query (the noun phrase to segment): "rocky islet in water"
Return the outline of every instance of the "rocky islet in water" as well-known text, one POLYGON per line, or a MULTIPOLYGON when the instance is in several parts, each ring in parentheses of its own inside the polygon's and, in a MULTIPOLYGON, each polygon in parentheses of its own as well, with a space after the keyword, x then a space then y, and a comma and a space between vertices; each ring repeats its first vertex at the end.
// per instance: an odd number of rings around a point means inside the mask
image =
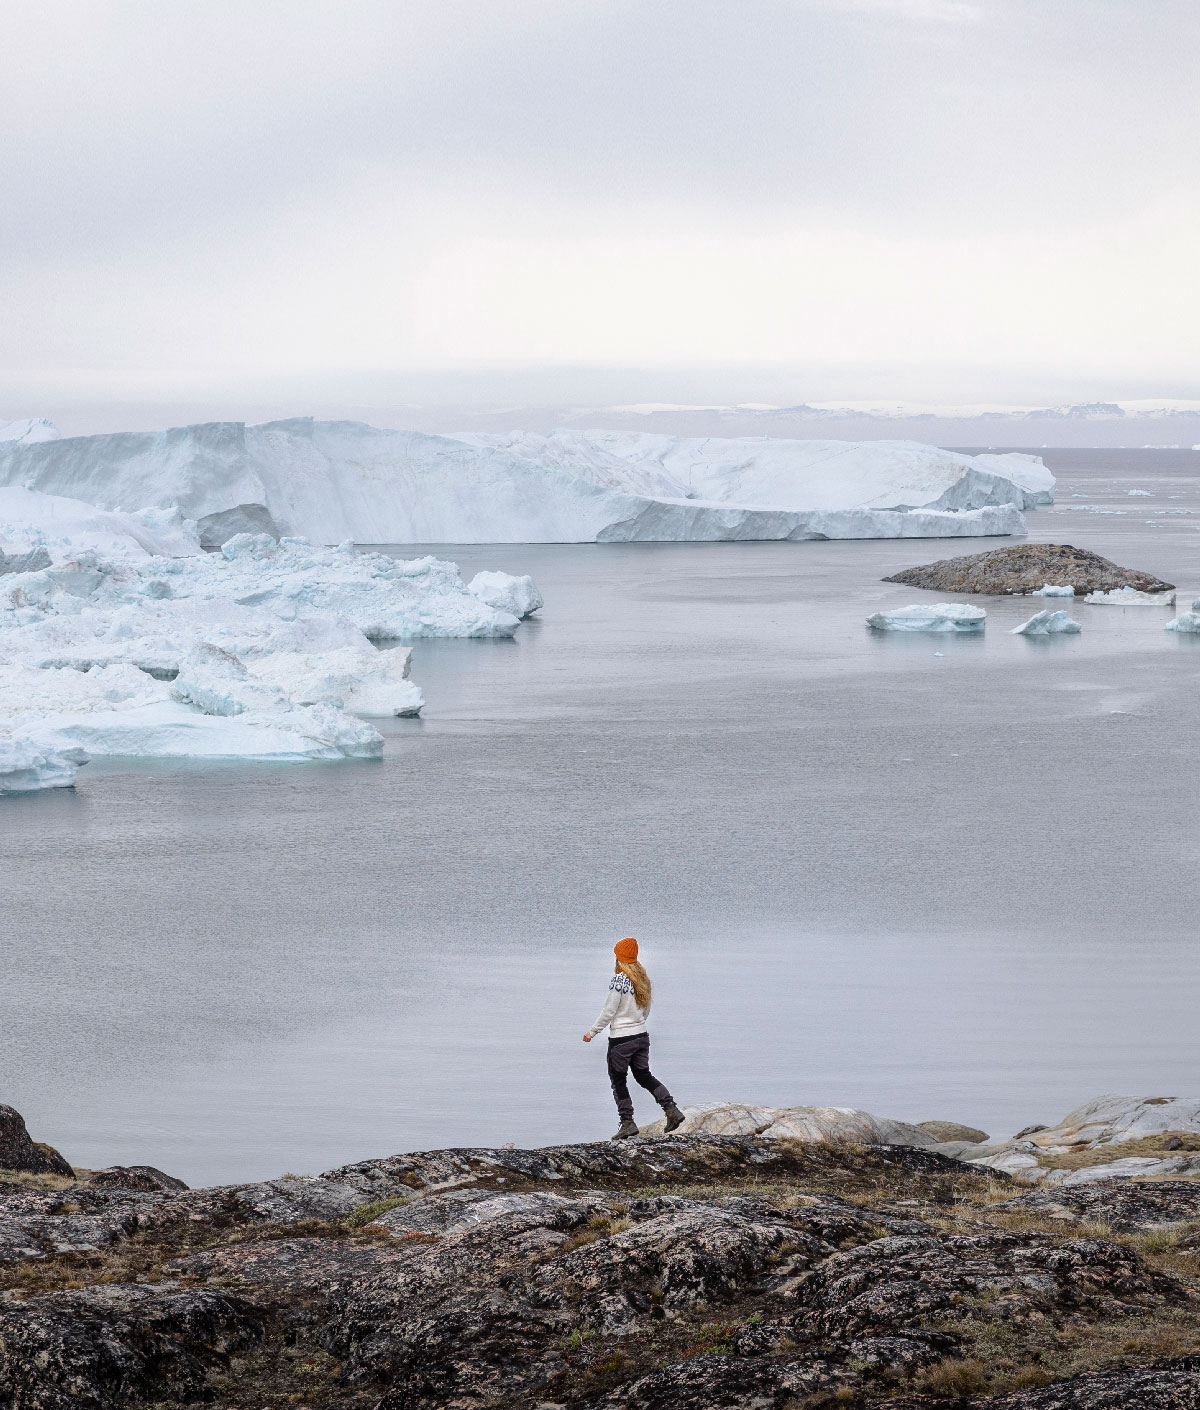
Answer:
POLYGON ((882 580, 935 591, 998 595, 1019 595, 1035 593, 1048 584, 1073 587, 1077 596, 1129 587, 1142 592, 1167 592, 1175 586, 1147 573, 1124 568, 1094 553, 1068 545, 1026 543, 978 554, 965 555, 917 567, 886 577, 882 580))

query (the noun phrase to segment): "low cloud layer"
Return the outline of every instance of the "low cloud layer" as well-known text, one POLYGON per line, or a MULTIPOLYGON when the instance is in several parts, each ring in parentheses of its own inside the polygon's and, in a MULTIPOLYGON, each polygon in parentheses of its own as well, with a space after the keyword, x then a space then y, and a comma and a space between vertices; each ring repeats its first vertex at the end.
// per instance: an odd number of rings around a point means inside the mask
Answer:
POLYGON ((51 0, 9 18, 0 151, 0 368, 62 372, 301 372, 540 365, 764 365, 1041 367, 1047 375, 1178 379, 1200 350, 1192 253, 1200 231, 1193 87, 1200 14, 1190 0, 977 0, 446 0, 160 4, 147 0, 51 0))

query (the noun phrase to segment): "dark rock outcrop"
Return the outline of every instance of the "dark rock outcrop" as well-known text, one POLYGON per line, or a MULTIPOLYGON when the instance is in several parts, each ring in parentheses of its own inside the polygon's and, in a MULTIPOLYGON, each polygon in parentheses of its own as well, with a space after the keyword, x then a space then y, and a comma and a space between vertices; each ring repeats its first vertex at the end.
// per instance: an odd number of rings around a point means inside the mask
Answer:
POLYGON ((1074 587, 1076 595, 1128 587, 1147 592, 1167 591, 1175 586, 1147 573, 1125 569, 1089 551, 1070 546, 1026 543, 978 554, 965 555, 909 569, 882 580, 935 591, 995 595, 1029 594, 1048 584, 1074 587))
POLYGON ((135 1166, 115 1166, 91 1172, 87 1183, 94 1188, 130 1189, 146 1192, 159 1192, 176 1193, 188 1189, 186 1183, 152 1166, 139 1165, 135 1166))
POLYGON ((364 1161, 319 1175, 192 1191, 149 1167, 116 1167, 67 1188, 0 1188, 0 1410, 180 1410, 187 1405, 262 1410, 531 1410, 540 1405, 586 1410, 778 1410, 799 1406, 968 1406, 1001 1410, 1103 1410, 1111 1406, 1200 1407, 1200 1359, 1161 1360, 1169 1340, 1200 1358, 1200 1275, 1184 1255, 1137 1242, 1146 1228, 1189 1230, 1200 1206, 1200 1187, 1102 1185, 1034 1192, 926 1149, 680 1135, 533 1150, 447 1150, 364 1161), (1159 1350, 1136 1361, 1139 1339, 1159 1350))
POLYGON ((0 1104, 0 1169, 31 1174, 57 1175, 69 1178, 74 1178, 74 1170, 56 1149, 43 1143, 35 1143, 29 1135, 23 1118, 14 1108, 0 1104))

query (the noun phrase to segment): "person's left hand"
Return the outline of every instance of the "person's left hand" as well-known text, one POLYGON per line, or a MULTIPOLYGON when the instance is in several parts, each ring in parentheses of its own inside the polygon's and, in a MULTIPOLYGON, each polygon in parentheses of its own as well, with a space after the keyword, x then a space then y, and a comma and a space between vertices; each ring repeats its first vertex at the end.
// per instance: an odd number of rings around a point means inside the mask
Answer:
POLYGON ((586 1032, 583 1036, 583 1041, 587 1043, 591 1042, 593 1036, 590 1032, 586 1032))

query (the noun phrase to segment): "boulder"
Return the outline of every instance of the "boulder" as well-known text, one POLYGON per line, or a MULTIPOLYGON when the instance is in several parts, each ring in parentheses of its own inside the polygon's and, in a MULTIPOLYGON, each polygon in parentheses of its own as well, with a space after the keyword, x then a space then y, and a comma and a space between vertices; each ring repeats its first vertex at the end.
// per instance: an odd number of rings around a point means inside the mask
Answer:
POLYGON ((1171 1132, 1200 1132, 1200 1097, 1155 1096, 1147 1098, 1118 1095, 1103 1095, 1071 1111, 1058 1125, 1030 1132, 1027 1137, 1035 1146, 1045 1149, 1063 1147, 1075 1149, 1106 1144, 1117 1144, 1171 1132))
POLYGON ((975 1151, 963 1150, 961 1159, 1002 1172, 1023 1183, 1073 1186, 1108 1179, 1187 1177, 1200 1173, 1200 1098, 1175 1096, 1142 1098, 1107 1094, 1077 1107, 1055 1126, 1034 1125, 1025 1128, 1007 1142, 975 1151), (1111 1148, 1111 1158, 1087 1157, 1089 1151, 1108 1152, 1111 1148))
POLYGON ((917 1128, 927 1133, 938 1143, 962 1142, 976 1144, 981 1144, 989 1140, 988 1133, 956 1122, 935 1120, 915 1123, 917 1128))
POLYGON ((61 1154, 51 1146, 33 1141, 28 1132, 23 1117, 12 1107, 0 1104, 0 1169, 32 1174, 47 1174, 74 1178, 74 1170, 61 1154))
MULTIPOLYGON (((729 1103, 716 1103, 683 1108, 686 1120, 677 1130, 678 1135, 755 1135, 770 1139, 787 1139, 805 1142, 846 1142, 931 1148, 938 1143, 932 1135, 916 1126, 884 1118, 855 1108, 803 1106, 776 1108, 729 1103)), ((664 1131, 664 1118, 642 1128, 642 1135, 661 1135, 664 1131)))
POLYGON ((132 1166, 115 1166, 92 1172, 87 1183, 92 1187, 136 1190, 149 1193, 177 1193, 189 1189, 184 1182, 163 1172, 157 1168, 145 1165, 132 1166))
POLYGON ((882 580, 936 591, 995 595, 1032 594, 1051 584, 1073 587, 1077 597, 1092 592, 1106 592, 1127 587, 1143 592, 1162 593, 1175 587, 1147 573, 1126 569, 1091 552, 1068 545, 1022 544, 984 553, 960 556, 913 568, 882 580))

